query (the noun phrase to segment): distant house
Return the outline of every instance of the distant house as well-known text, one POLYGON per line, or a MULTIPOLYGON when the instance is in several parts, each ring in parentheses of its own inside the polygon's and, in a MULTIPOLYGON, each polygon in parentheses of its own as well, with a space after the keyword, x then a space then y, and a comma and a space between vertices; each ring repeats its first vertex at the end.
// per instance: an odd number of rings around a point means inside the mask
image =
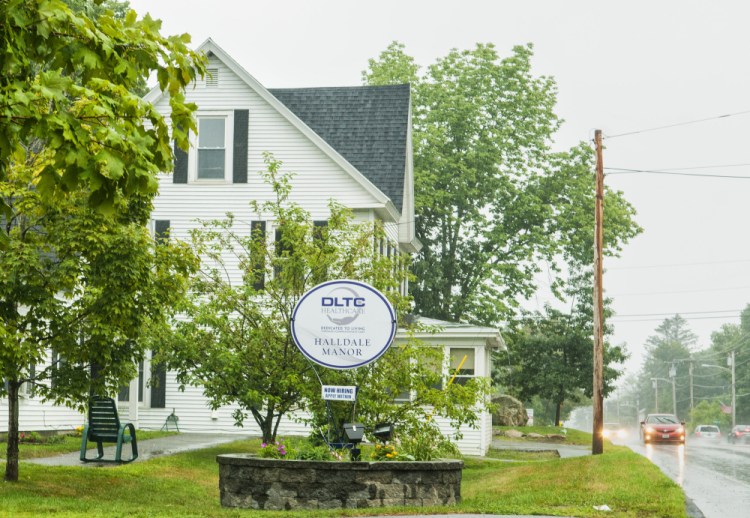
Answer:
MULTIPOLYGON (((414 254, 421 248, 414 229, 414 181, 412 161, 410 94, 409 85, 282 89, 266 89, 210 38, 198 48, 208 56, 208 75, 186 90, 187 101, 197 103, 198 136, 192 135, 189 153, 175 148, 176 159, 174 173, 160 175, 160 192, 151 218, 156 235, 169 231, 171 236, 184 240, 198 220, 222 218, 230 211, 237 220, 263 226, 268 236, 275 232, 275 221, 253 214, 248 201, 269 199, 273 193, 256 172, 264 170, 263 152, 270 152, 283 163, 284 170, 295 173, 291 198, 309 212, 315 221, 328 219, 328 202, 332 198, 353 211, 358 221, 382 221, 388 238, 380 245, 382 254, 414 254)), ((139 376, 120 395, 120 412, 143 429, 160 429, 172 411, 178 416, 180 431, 256 433, 255 423, 248 419, 243 430, 235 427, 231 406, 211 412, 200 388, 188 387, 181 392, 171 372, 152 370, 148 360, 139 367, 139 376)), ((446 323, 443 333, 422 337, 445 348, 447 357, 467 356, 460 378, 490 375, 490 350, 504 346, 498 330, 446 323)), ((482 454, 489 446, 492 420, 485 414, 480 430, 465 430, 460 446, 465 453, 482 454)), ((21 429, 39 429, 48 426, 37 419, 46 407, 31 399, 23 401, 21 429)), ((168 99, 156 88, 144 97, 165 114, 169 113, 168 99)), ((305 433, 304 425, 291 421, 283 422, 279 434, 305 433)), ((70 426, 82 423, 79 415, 66 411, 57 426, 67 419, 70 426)), ((0 427, 6 420, 2 416, 7 407, 0 406, 0 427)), ((396 341, 405 339, 399 332, 396 341)))

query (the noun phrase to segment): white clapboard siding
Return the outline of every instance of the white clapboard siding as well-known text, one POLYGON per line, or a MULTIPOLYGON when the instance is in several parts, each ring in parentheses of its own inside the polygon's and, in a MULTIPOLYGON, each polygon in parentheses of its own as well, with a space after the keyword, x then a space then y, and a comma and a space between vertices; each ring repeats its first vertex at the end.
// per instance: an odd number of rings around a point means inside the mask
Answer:
MULTIPOLYGON (((84 424, 84 415, 72 409, 47 403, 42 403, 40 399, 35 397, 20 398, 19 405, 19 431, 69 431, 84 424)), ((7 398, 0 398, 0 432, 7 432, 9 415, 7 398)))

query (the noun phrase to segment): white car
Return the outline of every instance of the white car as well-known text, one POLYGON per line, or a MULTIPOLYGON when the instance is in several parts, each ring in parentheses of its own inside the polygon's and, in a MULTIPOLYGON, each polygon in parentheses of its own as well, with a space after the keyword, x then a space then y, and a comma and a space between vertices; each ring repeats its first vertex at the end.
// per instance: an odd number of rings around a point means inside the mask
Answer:
POLYGON ((616 438, 619 439, 623 439, 627 437, 627 433, 624 427, 617 423, 603 423, 602 438, 612 439, 616 438))
POLYGON ((719 427, 714 425, 698 425, 695 429, 694 433, 694 437, 700 439, 712 439, 717 440, 722 437, 719 427))

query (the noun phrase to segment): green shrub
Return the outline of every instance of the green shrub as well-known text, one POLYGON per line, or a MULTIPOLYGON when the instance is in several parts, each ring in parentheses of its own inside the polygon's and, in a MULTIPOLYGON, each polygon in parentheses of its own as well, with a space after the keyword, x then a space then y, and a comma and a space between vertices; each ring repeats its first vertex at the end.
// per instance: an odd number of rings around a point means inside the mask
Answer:
POLYGON ((308 441, 304 441, 290 450, 290 454, 289 458, 299 460, 332 461, 339 461, 343 460, 344 456, 341 452, 331 448, 326 445, 315 445, 308 441))
POLYGON ((428 461, 440 458, 453 457, 461 457, 458 447, 445 436, 433 421, 429 421, 426 423, 419 423, 402 430, 398 435, 399 452, 397 456, 399 460, 405 460, 428 461))

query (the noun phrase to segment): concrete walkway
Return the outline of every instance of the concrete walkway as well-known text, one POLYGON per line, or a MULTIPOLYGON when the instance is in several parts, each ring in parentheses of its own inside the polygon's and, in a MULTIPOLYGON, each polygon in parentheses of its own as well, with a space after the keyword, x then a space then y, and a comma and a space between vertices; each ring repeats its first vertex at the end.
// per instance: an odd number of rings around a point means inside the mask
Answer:
MULTIPOLYGON (((139 455, 135 462, 146 460, 156 457, 212 447, 217 445, 254 437, 254 435, 238 434, 215 434, 193 433, 180 433, 180 434, 140 441, 137 443, 139 455)), ((107 466, 111 467, 119 465, 114 463, 80 462, 80 452, 75 452, 55 456, 24 461, 43 465, 58 466, 100 467, 107 466)), ((114 459, 115 451, 115 446, 106 446, 104 450, 104 459, 114 459)), ((121 456, 125 459, 130 458, 131 450, 130 444, 124 444, 121 456)), ((93 452, 88 453, 89 457, 96 456, 95 448, 93 452)))

